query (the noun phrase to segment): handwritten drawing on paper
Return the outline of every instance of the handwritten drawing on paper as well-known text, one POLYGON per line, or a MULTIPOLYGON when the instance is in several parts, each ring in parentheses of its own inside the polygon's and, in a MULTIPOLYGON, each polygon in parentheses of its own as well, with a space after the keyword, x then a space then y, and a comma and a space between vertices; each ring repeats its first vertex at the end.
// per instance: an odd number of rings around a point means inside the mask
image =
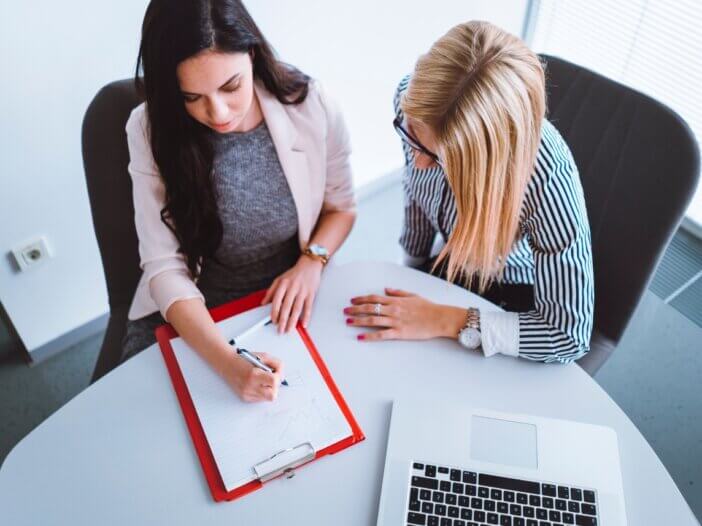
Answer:
MULTIPOLYGON (((273 324, 259 329, 236 343, 252 352, 266 352, 282 360, 284 364, 284 376, 290 385, 280 387, 277 400, 273 402, 246 403, 241 401, 231 389, 204 360, 181 339, 177 338, 172 341, 172 346, 226 488, 230 490, 254 479, 253 466, 288 448, 294 447, 309 441, 317 451, 350 435, 351 429, 297 331, 279 336, 273 324)), ((265 315, 265 310, 256 309, 261 317, 265 315)), ((232 330, 228 327, 221 327, 223 331, 232 330)))

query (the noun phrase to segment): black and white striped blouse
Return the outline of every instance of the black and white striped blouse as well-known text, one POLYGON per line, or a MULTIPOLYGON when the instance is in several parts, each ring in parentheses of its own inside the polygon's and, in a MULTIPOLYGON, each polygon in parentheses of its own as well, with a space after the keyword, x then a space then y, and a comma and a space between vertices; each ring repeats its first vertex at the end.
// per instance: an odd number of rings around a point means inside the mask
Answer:
MULTIPOLYGON (((502 283, 534 285, 535 311, 515 313, 481 313, 481 328, 484 353, 490 355, 499 352, 538 361, 567 363, 580 357, 588 351, 593 321, 594 287, 590 231, 582 189, 577 168, 568 146, 552 124, 543 120, 541 140, 532 177, 528 185, 520 217, 521 237, 505 261, 502 283)), ((400 243, 406 253, 414 258, 428 258, 437 232, 446 242, 456 220, 456 208, 453 194, 440 167, 421 169, 415 168, 410 147, 403 143, 406 167, 403 183, 405 199, 405 218, 400 243)), ((400 100, 410 80, 408 75, 399 85, 394 98, 395 113, 401 117, 400 100)))

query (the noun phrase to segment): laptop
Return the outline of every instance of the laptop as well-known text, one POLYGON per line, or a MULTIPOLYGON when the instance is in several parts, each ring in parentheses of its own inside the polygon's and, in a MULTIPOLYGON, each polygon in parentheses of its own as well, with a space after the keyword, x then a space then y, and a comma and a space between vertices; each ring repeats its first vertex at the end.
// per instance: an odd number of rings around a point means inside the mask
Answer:
POLYGON ((627 526, 617 438, 612 428, 534 416, 501 413, 489 410, 419 401, 394 401, 392 413, 377 526, 474 526, 478 525, 525 526, 577 525, 582 526, 627 526))

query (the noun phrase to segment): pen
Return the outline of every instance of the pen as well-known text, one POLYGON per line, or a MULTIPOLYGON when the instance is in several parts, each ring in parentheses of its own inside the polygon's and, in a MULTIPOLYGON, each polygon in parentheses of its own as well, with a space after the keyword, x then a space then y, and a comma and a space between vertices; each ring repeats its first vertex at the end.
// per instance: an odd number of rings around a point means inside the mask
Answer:
MULTIPOLYGON (((236 342, 240 341, 253 332, 272 323, 271 315, 268 315, 256 323, 245 330, 235 338, 230 340, 229 343, 236 348, 237 354, 243 358, 255 367, 270 373, 274 373, 272 369, 264 364, 257 356, 245 349, 237 347, 236 342)), ((289 385, 287 381, 283 380, 281 385, 289 385)))
MULTIPOLYGON (((236 353, 248 362, 253 366, 270 373, 274 372, 271 368, 264 364, 260 359, 260 358, 243 348, 236 348, 236 353)), ((282 385, 288 386, 288 383, 284 378, 281 382, 282 385)), ((234 340, 230 340, 230 344, 234 346, 234 340)))
MULTIPOLYGON (((236 346, 236 340, 229 340, 229 344, 236 349, 236 353, 252 365, 268 373, 272 373, 274 369, 272 369, 262 362, 260 358, 246 350, 236 346)), ((263 327, 273 322, 272 322, 270 316, 263 319, 255 325, 247 329, 238 336, 239 341, 244 336, 252 332, 260 327, 263 327)), ((280 384, 288 385, 288 380, 283 380, 280 384)))

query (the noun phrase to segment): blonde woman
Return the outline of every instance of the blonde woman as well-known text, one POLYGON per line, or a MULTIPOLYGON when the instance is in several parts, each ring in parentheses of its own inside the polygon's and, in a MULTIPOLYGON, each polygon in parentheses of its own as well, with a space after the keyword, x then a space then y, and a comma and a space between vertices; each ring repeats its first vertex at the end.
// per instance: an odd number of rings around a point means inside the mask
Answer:
POLYGON ((483 312, 468 305, 462 308, 433 303, 405 291, 386 289, 384 295, 369 295, 351 299, 351 306, 344 310, 349 325, 382 329, 357 336, 361 340, 453 338, 469 349, 481 348, 486 356, 500 353, 539 361, 568 363, 588 352, 593 320, 593 277, 590 232, 579 174, 568 146, 545 117, 545 75, 538 57, 522 41, 489 23, 473 21, 454 27, 418 59, 414 72, 400 83, 395 98, 395 126, 403 141, 406 162, 404 226, 400 242, 411 264, 460 283, 504 308, 506 312, 483 312), (431 258, 431 250, 437 233, 445 244, 436 258, 431 258))

